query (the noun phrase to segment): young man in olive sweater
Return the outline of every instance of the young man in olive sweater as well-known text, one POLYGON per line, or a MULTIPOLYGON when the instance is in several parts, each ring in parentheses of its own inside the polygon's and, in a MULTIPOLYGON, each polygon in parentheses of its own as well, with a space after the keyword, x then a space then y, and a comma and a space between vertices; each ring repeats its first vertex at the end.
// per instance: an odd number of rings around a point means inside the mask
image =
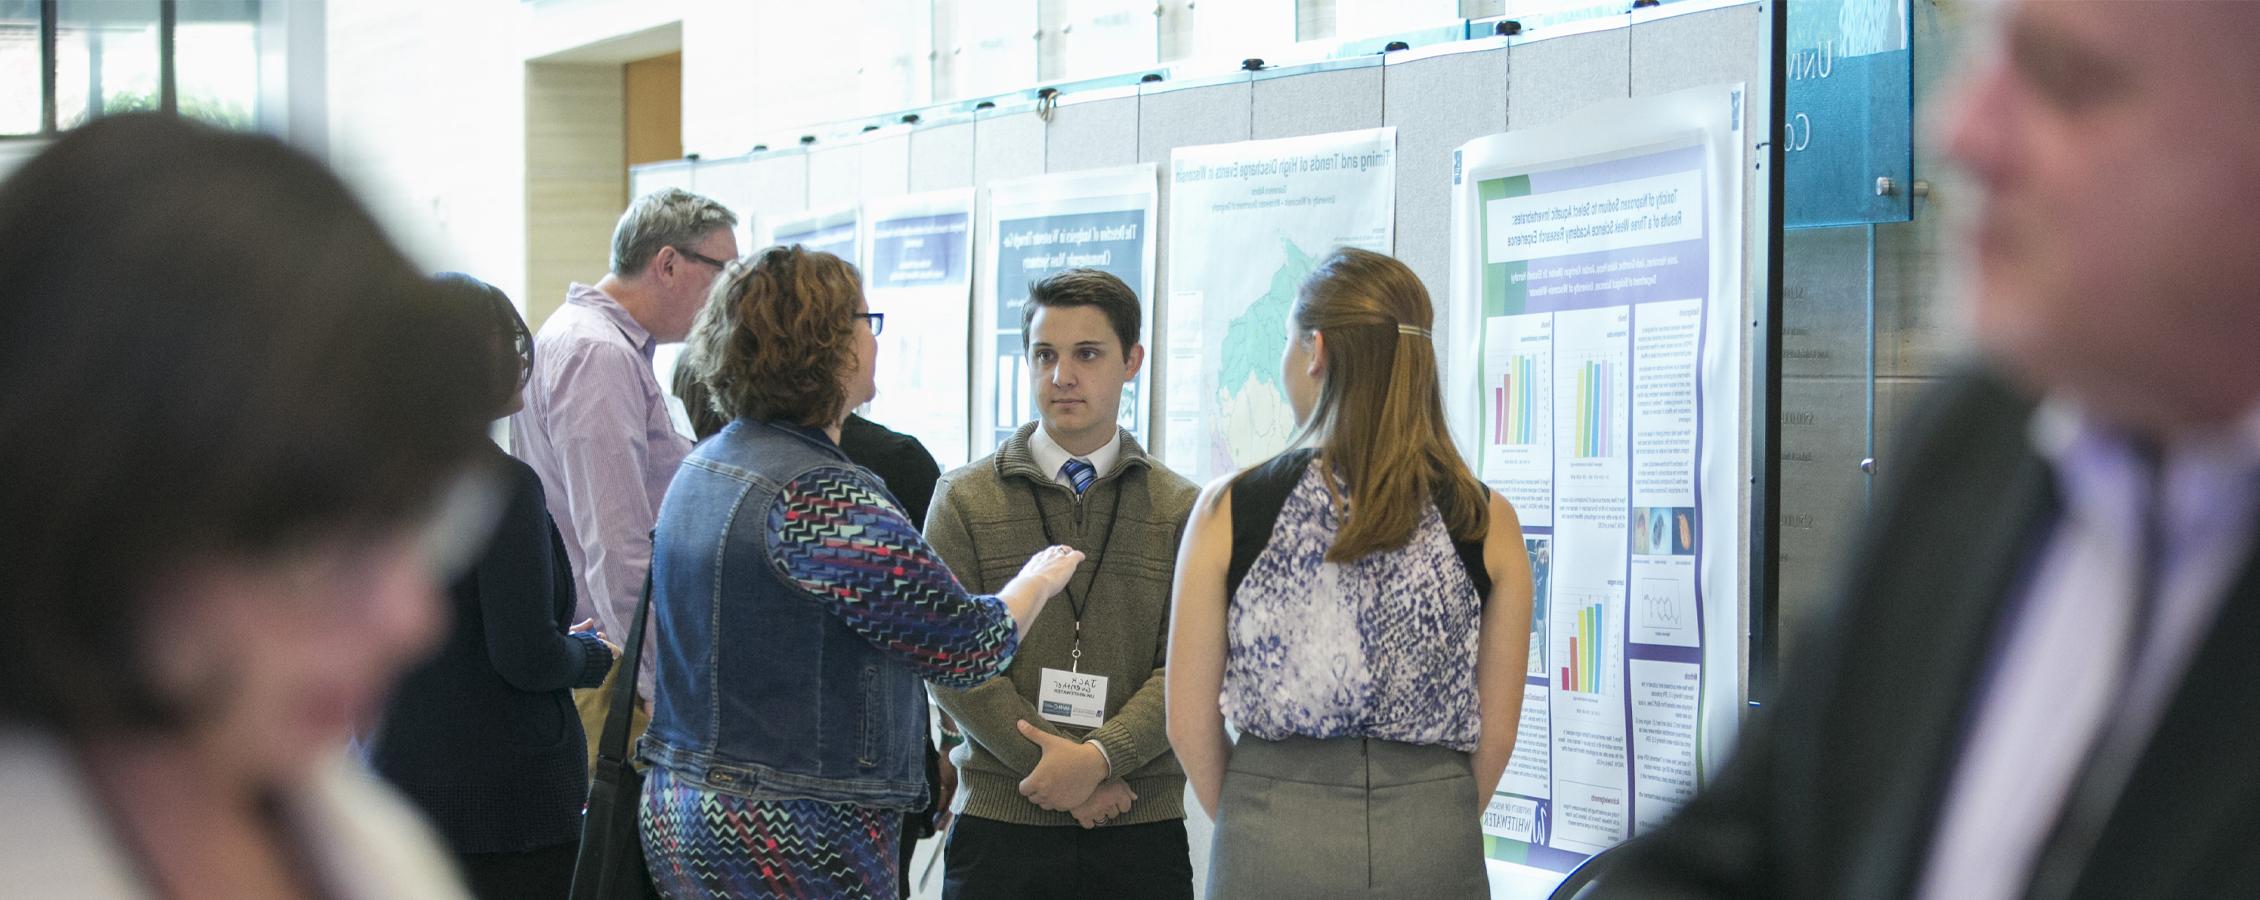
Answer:
POLYGON ((990 455, 942 477, 926 522, 927 540, 967 587, 980 592, 1003 584, 1029 556, 1054 543, 1071 544, 1089 557, 1065 592, 1030 628, 1005 675, 967 692, 933 688, 937 702, 968 740, 950 754, 958 770, 957 816, 945 846, 945 897, 983 900, 1048 897, 1191 898, 1191 868, 1183 817, 1184 776, 1167 744, 1163 691, 1168 608, 1176 551, 1198 488, 1161 465, 1116 425, 1123 387, 1144 363, 1139 299, 1125 283, 1102 271, 1074 268, 1033 284, 1022 317, 1028 376, 1040 414, 990 455))

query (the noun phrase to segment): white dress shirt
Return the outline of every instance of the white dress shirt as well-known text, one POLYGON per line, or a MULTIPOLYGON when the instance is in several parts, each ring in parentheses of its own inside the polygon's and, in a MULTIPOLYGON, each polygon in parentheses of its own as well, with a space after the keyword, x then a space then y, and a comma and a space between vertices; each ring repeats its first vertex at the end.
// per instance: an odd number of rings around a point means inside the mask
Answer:
POLYGON ((1121 457, 1121 434, 1120 429, 1096 451, 1080 457, 1072 455, 1054 439, 1040 422, 1029 437, 1030 451, 1036 462, 1054 481, 1072 488, 1072 484, 1060 470, 1070 458, 1081 458, 1092 465, 1097 479, 1103 479, 1112 474, 1121 457))

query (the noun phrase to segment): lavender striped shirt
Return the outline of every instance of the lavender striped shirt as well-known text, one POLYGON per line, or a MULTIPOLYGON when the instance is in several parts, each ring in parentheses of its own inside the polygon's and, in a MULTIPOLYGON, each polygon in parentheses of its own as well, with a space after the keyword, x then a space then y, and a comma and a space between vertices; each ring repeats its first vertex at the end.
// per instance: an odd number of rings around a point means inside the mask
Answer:
MULTIPOLYGON (((569 286, 566 301, 542 326, 535 342, 535 362, 526 391, 524 409, 510 418, 513 452, 539 474, 551 514, 564 539, 579 589, 577 618, 595 617, 611 639, 624 643, 651 559, 650 535, 662 497, 692 443, 675 430, 651 363, 656 341, 617 301, 593 287, 576 283, 569 286)), ((653 668, 648 641, 638 689, 648 698, 653 668)))

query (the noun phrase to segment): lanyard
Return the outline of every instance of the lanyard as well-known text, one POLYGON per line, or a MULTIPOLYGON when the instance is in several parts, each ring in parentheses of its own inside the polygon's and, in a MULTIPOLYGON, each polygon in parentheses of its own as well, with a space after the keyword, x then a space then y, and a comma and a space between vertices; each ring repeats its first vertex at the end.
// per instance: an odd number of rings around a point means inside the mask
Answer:
MULTIPOLYGON (((1062 589, 1069 601, 1074 617, 1074 640, 1071 652, 1071 671, 1079 673, 1081 625, 1089 598, 1087 592, 1081 597, 1076 596, 1072 580, 1062 589)), ((1096 556, 1092 557, 1094 568, 1087 584, 1095 585, 1119 522, 1121 498, 1117 490, 1114 505, 1111 509, 1107 533, 1096 556)), ((1039 523, 1043 531, 1047 546, 1058 544, 1049 525, 1048 519, 1043 513, 1040 496, 1034 484, 1030 483, 1027 488, 1035 507, 1039 523)), ((1080 503, 1086 495, 1077 495, 1076 503, 1080 503)))

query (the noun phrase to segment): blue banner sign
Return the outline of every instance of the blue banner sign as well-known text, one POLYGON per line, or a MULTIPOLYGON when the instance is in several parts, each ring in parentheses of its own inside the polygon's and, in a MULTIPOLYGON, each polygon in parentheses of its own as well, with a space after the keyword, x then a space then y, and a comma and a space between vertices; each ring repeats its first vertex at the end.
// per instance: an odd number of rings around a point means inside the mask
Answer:
POLYGON ((1909 0, 1788 0, 1786 113, 1783 127, 1785 226, 1807 227, 1905 221, 1912 217, 1912 58, 1909 0))

